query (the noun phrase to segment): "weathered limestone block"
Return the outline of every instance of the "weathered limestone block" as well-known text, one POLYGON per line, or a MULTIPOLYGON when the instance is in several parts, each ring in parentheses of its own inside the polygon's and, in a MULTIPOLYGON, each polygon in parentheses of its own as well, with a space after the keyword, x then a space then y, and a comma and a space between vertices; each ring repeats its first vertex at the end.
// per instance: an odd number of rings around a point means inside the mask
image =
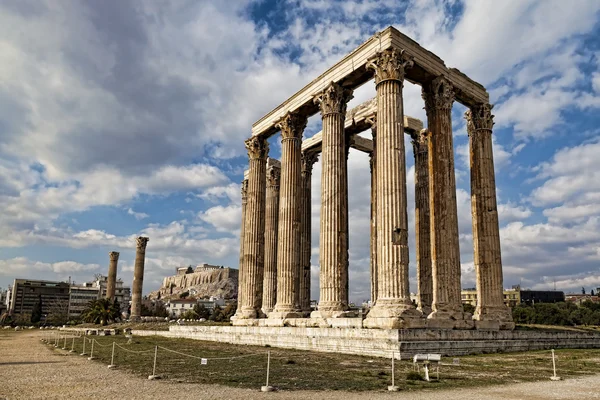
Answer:
POLYGON ((136 255, 134 267, 134 275, 132 287, 132 298, 130 319, 136 321, 141 317, 142 296, 144 272, 146 246, 150 238, 141 236, 136 239, 136 255))
POLYGON ((301 238, 300 223, 301 188, 301 146, 302 134, 307 123, 307 119, 296 114, 287 114, 278 124, 282 137, 281 176, 281 182, 279 212, 279 218, 277 278, 277 301, 274 309, 269 318, 277 319, 296 318, 301 316, 300 305, 300 242, 301 238))
POLYGON ((415 308, 410 299, 408 268, 409 261, 408 240, 405 151, 404 147, 403 106, 402 92, 405 69, 412 67, 412 60, 396 50, 385 50, 368 61, 367 66, 375 70, 375 79, 377 94, 377 105, 376 168, 377 196, 376 200, 377 248, 377 300, 364 321, 364 325, 369 328, 402 328, 423 326, 422 314, 415 308))
POLYGON ((503 302, 503 280, 496 191, 493 157, 492 128, 494 123, 491 111, 493 107, 489 104, 481 104, 467 111, 465 115, 469 137, 471 177, 471 199, 474 251, 474 262, 476 271, 477 287, 477 305, 473 318, 478 329, 490 329, 490 322, 498 324, 500 329, 515 329, 510 310, 503 302))
POLYGON ((433 278, 433 293, 432 312, 428 317, 428 326, 443 328, 469 328, 473 326, 470 314, 463 312, 461 298, 461 273, 454 162, 454 156, 451 117, 451 110, 455 95, 454 90, 446 78, 440 76, 423 87, 422 93, 428 120, 429 138, 428 136, 429 148, 428 154, 430 179, 429 180, 432 270, 433 278))
POLYGON ((109 254, 109 267, 107 281, 107 287, 106 298, 112 302, 115 298, 115 293, 117 273, 117 265, 120 252, 111 251, 109 254))
POLYGON ((261 310, 262 302, 262 292, 264 268, 265 220, 266 185, 266 161, 269 147, 266 139, 259 137, 252 137, 245 142, 249 157, 249 168, 246 219, 246 225, 244 233, 244 252, 240 274, 240 291, 238 295, 238 308, 233 323, 236 324, 245 319, 253 319, 264 316, 261 310))
MULTIPOLYGON (((241 273, 243 260, 244 250, 244 246, 245 228, 247 223, 246 218, 247 202, 248 180, 249 170, 244 170, 244 178, 241 184, 241 203, 242 213, 240 235, 239 237, 240 241, 240 249, 238 269, 241 273)), ((237 291, 238 295, 241 291, 242 281, 242 276, 243 275, 239 274, 238 283, 238 287, 237 291)), ((238 303, 238 309, 240 306, 238 303)))
POLYGON ((376 113, 368 121, 371 125, 372 138, 373 144, 373 149, 369 155, 371 159, 369 159, 371 175, 371 181, 370 228, 370 255, 371 305, 375 304, 377 297, 377 243, 377 181, 376 158, 376 144, 377 124, 376 113))
POLYGON ((344 126, 347 103, 352 97, 352 92, 333 82, 314 100, 319 104, 323 123, 322 156, 320 251, 320 299, 318 310, 312 313, 310 317, 321 318, 326 318, 347 316, 348 304, 348 207, 347 184, 347 147, 344 126))
POLYGON ((266 210, 265 233, 265 266, 263 292, 262 311, 267 315, 275 308, 277 288, 277 259, 279 208, 279 198, 280 184, 281 166, 280 162, 268 157, 267 163, 266 210))

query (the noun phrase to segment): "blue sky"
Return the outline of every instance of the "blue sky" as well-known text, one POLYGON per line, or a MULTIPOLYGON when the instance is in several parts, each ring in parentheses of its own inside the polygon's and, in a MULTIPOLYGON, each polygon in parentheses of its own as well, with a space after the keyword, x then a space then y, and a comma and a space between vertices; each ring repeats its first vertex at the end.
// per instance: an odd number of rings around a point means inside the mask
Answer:
MULTIPOLYGON (((156 288, 179 265, 207 263, 237 267, 240 217, 240 184, 247 162, 243 141, 249 135, 252 123, 297 91, 374 33, 392 25, 474 79, 485 85, 495 106, 495 154, 505 286, 517 284, 534 289, 558 288, 571 292, 600 286, 600 6, 596 0, 433 1, 315 0, 279 1, 75 1, 7 0, 0 5, 0 287, 5 287, 16 277, 86 280, 107 270, 109 250, 120 251, 119 276, 131 282, 136 235, 148 235, 145 293, 156 288)), ((368 236, 369 200, 368 156, 353 151, 350 155, 350 296, 353 301, 368 299, 368 236)), ((455 104, 453 111, 463 287, 474 287, 467 142, 463 106, 455 104)), ((313 299, 318 297, 318 246, 320 166, 317 162, 313 175, 313 299)), ((405 114, 426 120, 419 87, 406 82, 404 93, 405 114)), ((409 226, 414 226, 413 154, 407 139, 409 226)), ((350 107, 375 96, 372 81, 356 90, 350 107)), ((310 118, 306 138, 320 130, 320 116, 310 118)), ((411 229, 411 286, 414 291, 414 233, 411 229)), ((271 138, 271 157, 280 157, 279 137, 271 138)))

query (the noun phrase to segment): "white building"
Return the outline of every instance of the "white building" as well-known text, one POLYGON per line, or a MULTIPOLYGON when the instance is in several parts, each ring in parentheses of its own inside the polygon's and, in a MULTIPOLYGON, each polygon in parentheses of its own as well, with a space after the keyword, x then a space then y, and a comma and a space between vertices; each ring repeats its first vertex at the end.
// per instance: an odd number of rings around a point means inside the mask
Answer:
POLYGON ((172 317, 176 318, 180 316, 186 312, 192 310, 197 303, 197 299, 177 299, 175 300, 169 300, 166 305, 167 310, 172 317))
MULTIPOLYGON (((124 285, 123 281, 120 278, 116 280, 115 289, 115 299, 119 302, 122 312, 127 312, 130 304, 131 298, 131 288, 124 285)), ((95 281, 90 282, 93 286, 99 289, 98 298, 104 298, 106 297, 108 277, 100 274, 95 275, 95 281)))

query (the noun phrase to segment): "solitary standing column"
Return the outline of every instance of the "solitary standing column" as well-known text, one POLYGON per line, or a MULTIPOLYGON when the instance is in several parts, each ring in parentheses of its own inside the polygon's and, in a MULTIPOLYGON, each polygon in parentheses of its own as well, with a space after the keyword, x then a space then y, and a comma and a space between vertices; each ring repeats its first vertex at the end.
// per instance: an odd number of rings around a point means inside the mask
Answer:
POLYGON ((455 177, 451 111, 455 95, 452 86, 443 76, 439 76, 427 85, 423 86, 422 96, 425 102, 429 132, 429 161, 430 181, 429 181, 432 266, 433 282, 433 293, 432 312, 428 317, 428 326, 438 328, 470 328, 474 325, 470 314, 463 312, 461 297, 461 275, 455 177))
POLYGON ((246 224, 244 232, 244 251, 240 274, 241 287, 238 296, 238 306, 233 325, 249 325, 248 319, 255 319, 263 316, 261 309, 262 303, 262 293, 264 266, 265 224, 266 178, 266 161, 269 148, 266 139, 256 136, 246 140, 245 144, 248 151, 249 161, 248 189, 246 211, 246 224))
POLYGON ((115 297, 115 292, 117 272, 117 265, 120 252, 111 251, 113 252, 109 252, 109 266, 107 282, 107 287, 106 298, 112 302, 114 301, 115 297))
POLYGON ((300 264, 301 271, 300 286, 300 307, 303 315, 310 315, 311 309, 311 215, 311 197, 312 169, 314 164, 318 158, 318 153, 308 153, 302 152, 301 191, 301 213, 300 217, 301 235, 301 241, 300 264))
POLYGON ((373 147, 373 151, 369 154, 370 158, 371 182, 371 196, 370 211, 371 215, 370 246, 370 261, 371 295, 371 305, 373 306, 377 299, 377 215, 377 181, 376 158, 376 140, 377 126, 376 115, 366 120, 371 124, 373 147))
POLYGON ((239 303, 243 277, 241 273, 243 260, 244 248, 244 240, 246 221, 247 196, 248 184, 248 175, 249 171, 247 169, 244 173, 244 178, 241 185, 241 208, 242 216, 241 220, 240 239, 240 249, 238 271, 238 287, 237 294, 238 304, 238 308, 241 308, 239 303))
POLYGON ((149 238, 140 236, 136 240, 136 255, 134 267, 134 277, 132 287, 132 299, 130 320, 138 320, 141 316, 141 306, 143 282, 144 275, 145 253, 146 248, 149 238))
POLYGON ((278 247, 277 282, 277 302, 273 311, 268 317, 275 319, 296 318, 301 317, 300 308, 300 237, 301 171, 301 148, 302 134, 307 123, 307 117, 288 112, 276 126, 281 129, 282 143, 281 170, 281 187, 280 191, 278 247))
POLYGON ((375 79, 377 94, 377 134, 376 145, 377 223, 377 300, 364 322, 364 326, 371 328, 386 328, 391 329, 423 326, 421 314, 412 303, 410 299, 408 268, 409 261, 408 242, 408 229, 404 132, 403 100, 402 93, 405 70, 413 66, 413 62, 404 53, 391 49, 379 53, 367 63, 367 67, 375 70, 375 79))
POLYGON ((429 181, 428 144, 427 130, 423 130, 420 132, 415 132, 411 134, 415 161, 415 219, 417 270, 418 300, 418 309, 426 316, 431 312, 431 308, 433 297, 433 286, 431 260, 430 227, 429 181))
POLYGON ((279 161, 268 157, 267 164, 266 191, 265 251, 265 260, 263 292, 262 309, 264 313, 268 315, 273 309, 276 303, 277 283, 277 258, 279 206, 280 182, 281 167, 279 161))
POLYGON ((320 299, 318 310, 312 313, 310 317, 321 318, 341 317, 347 315, 348 305, 348 234, 347 207, 348 203, 347 190, 347 149, 344 125, 347 103, 352 97, 352 92, 333 82, 315 100, 320 106, 323 124, 322 137, 321 223, 320 230, 320 299))
POLYGON ((477 306, 473 317, 477 328, 486 329, 514 329, 515 325, 508 307, 503 302, 503 279, 495 180, 492 138, 493 116, 491 112, 493 106, 489 104, 480 104, 465 112, 470 148, 471 186, 471 199, 474 252, 474 262, 476 271, 477 287, 477 306))

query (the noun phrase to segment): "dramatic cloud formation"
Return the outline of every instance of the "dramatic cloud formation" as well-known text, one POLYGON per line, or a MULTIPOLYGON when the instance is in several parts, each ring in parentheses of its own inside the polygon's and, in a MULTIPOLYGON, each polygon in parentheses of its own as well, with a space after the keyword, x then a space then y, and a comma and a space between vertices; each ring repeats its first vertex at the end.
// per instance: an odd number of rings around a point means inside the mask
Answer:
MULTIPOLYGON (((252 124, 376 32, 391 24, 488 88, 495 114, 494 146, 505 279, 505 285, 571 290, 600 285, 600 199, 598 110, 600 106, 600 6, 597 1, 521 0, 486 2, 475 0, 377 1, 373 0, 193 1, 136 2, 132 1, 73 2, 10 0, 0 3, 0 284, 4 288, 17 276, 85 280, 106 269, 109 250, 121 251, 119 274, 127 282, 131 281, 135 236, 149 235, 145 291, 153 290, 177 266, 207 262, 238 267, 240 209, 240 183, 247 163, 243 141, 249 135, 252 124)), ((353 302, 369 298, 369 195, 370 179, 367 155, 352 150, 349 157, 350 191, 350 289, 353 302)), ((465 108, 457 103, 453 110, 455 138, 457 189, 463 286, 474 286, 470 201, 468 139, 463 118, 465 108)), ((321 162, 313 171, 313 297, 317 299, 321 162)), ((405 113, 426 121, 419 86, 406 82, 404 92, 405 113)), ((410 228, 414 226, 414 174, 412 148, 407 137, 406 152, 410 228)), ((356 90, 350 107, 375 96, 374 84, 369 83, 356 90)), ((319 115, 311 118, 304 136, 309 137, 321 129, 319 115)), ((279 137, 271 138, 271 157, 280 157, 279 137)), ((414 231, 409 239, 414 262, 414 231)))

